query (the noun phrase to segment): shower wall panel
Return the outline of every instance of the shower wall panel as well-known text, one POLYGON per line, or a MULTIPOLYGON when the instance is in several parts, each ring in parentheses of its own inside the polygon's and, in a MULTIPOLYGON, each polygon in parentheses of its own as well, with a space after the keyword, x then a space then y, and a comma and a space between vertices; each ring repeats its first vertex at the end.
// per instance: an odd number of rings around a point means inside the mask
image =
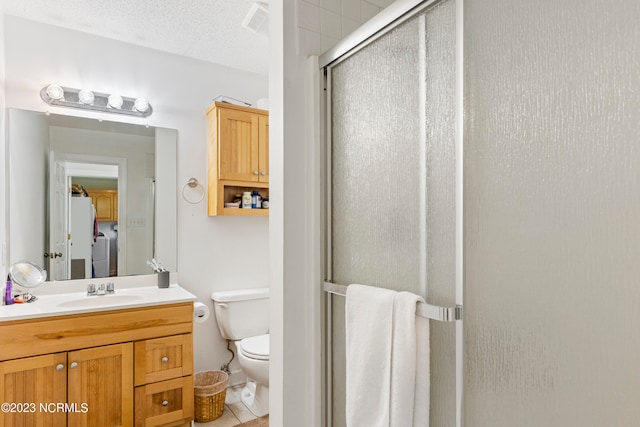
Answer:
POLYGON ((504 427, 629 426, 638 425, 640 385, 640 312, 637 308, 640 297, 640 219, 640 25, 640 2, 488 0, 465 2, 465 184, 464 188, 465 264, 465 353, 464 426, 469 427, 504 427))

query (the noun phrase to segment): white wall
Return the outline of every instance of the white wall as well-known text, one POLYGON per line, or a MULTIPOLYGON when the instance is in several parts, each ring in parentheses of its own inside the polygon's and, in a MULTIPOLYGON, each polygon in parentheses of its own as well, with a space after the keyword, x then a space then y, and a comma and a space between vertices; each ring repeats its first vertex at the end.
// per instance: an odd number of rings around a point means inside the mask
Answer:
POLYGON ((271 297, 270 418, 271 425, 289 427, 320 427, 322 419, 322 401, 320 303, 322 296, 320 262, 320 208, 319 204, 321 159, 319 153, 317 122, 320 116, 314 82, 318 79, 317 64, 298 54, 296 47, 296 15, 295 2, 276 0, 270 2, 270 55, 269 80, 270 102, 270 199, 272 210, 270 218, 271 297))
MULTIPOLYGON (((70 87, 84 87, 103 92, 119 92, 125 96, 142 96, 148 98, 154 109, 154 114, 145 120, 123 116, 101 116, 107 119, 176 129, 178 133, 177 167, 178 227, 177 231, 178 267, 181 284, 211 307, 210 291, 251 286, 268 286, 268 218, 211 218, 206 215, 206 202, 190 205, 180 197, 180 189, 189 178, 194 177, 206 184, 206 129, 204 111, 214 97, 224 95, 254 103, 268 94, 267 77, 90 35, 45 25, 6 15, 4 39, 6 75, 6 106, 54 113, 98 118, 100 114, 50 107, 40 100, 39 90, 52 81, 70 87)), ((205 324, 195 324, 195 370, 217 369, 230 357, 212 316, 205 324)))
MULTIPOLYGON (((0 200, 5 200, 6 190, 6 172, 4 167, 6 158, 5 151, 6 147, 5 142, 5 122, 6 114, 4 114, 5 108, 5 66, 4 43, 5 39, 4 30, 4 16, 0 14, 0 110, 3 114, 0 114, 0 165, 2 165, 0 172, 0 200)), ((5 248, 7 238, 6 235, 7 231, 5 226, 9 208, 7 204, 3 204, 3 206, 0 210, 0 237, 0 277, 6 277, 7 273, 7 264, 5 248)))
POLYGON ((363 23, 367 21, 393 2, 393 0, 296 0, 297 47, 297 53, 301 55, 319 55, 335 45, 339 41, 351 33, 363 23))

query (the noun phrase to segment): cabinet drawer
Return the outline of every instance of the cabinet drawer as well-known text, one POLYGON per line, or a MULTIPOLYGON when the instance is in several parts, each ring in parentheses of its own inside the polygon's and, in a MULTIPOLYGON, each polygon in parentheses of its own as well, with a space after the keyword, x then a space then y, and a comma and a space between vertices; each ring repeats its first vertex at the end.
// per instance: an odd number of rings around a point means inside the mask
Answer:
POLYGON ((193 374, 193 363, 192 334, 186 334, 140 341, 135 343, 134 355, 135 359, 134 378, 134 382, 136 386, 189 375, 193 374))
POLYGON ((141 386, 135 388, 135 425, 148 427, 168 425, 175 425, 182 421, 186 422, 193 419, 193 375, 141 386))

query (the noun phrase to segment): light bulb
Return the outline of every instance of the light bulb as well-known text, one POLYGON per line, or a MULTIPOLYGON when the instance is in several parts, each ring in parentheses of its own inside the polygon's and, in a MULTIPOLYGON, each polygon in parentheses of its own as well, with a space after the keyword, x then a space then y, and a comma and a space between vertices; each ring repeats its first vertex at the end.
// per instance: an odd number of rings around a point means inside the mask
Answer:
POLYGON ((52 84, 47 87, 46 92, 47 96, 53 100, 59 100, 63 98, 64 96, 64 90, 58 85, 57 85, 52 84))
POLYGON ((108 98, 108 103, 112 108, 119 109, 122 107, 123 103, 123 98, 120 96, 115 94, 111 94, 108 98))
POLYGON ((149 103, 146 99, 142 98, 137 98, 134 103, 134 109, 141 113, 142 113, 146 112, 149 108, 149 103))
POLYGON ((92 91, 86 90, 80 90, 78 94, 79 100, 80 103, 89 105, 93 103, 95 98, 95 97, 92 91))

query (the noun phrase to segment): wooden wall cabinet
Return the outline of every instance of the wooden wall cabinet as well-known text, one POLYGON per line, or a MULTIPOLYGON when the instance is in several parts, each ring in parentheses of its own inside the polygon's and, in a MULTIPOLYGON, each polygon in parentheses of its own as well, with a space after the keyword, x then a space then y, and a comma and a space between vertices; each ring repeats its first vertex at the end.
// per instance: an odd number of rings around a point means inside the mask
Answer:
POLYGON ((22 404, 21 411, 0 413, 0 427, 32 425, 61 426, 160 426, 164 427, 189 426, 193 416, 193 385, 192 302, 172 305, 7 322, 0 323, 0 348, 4 349, 0 357, 0 402, 22 404), (67 403, 66 410, 54 409, 50 404, 67 403), (24 411, 24 404, 33 405, 33 410, 24 411))
POLYGON ((251 209, 225 208, 225 203, 232 202, 235 194, 256 190, 264 197, 268 197, 269 170, 268 111, 234 105, 215 101, 206 111, 207 121, 208 167, 208 212, 209 216, 224 215, 249 216, 268 216, 268 209, 251 209))
POLYGON ((118 190, 104 190, 86 189, 87 192, 95 208, 98 221, 107 222, 118 222, 118 190))

